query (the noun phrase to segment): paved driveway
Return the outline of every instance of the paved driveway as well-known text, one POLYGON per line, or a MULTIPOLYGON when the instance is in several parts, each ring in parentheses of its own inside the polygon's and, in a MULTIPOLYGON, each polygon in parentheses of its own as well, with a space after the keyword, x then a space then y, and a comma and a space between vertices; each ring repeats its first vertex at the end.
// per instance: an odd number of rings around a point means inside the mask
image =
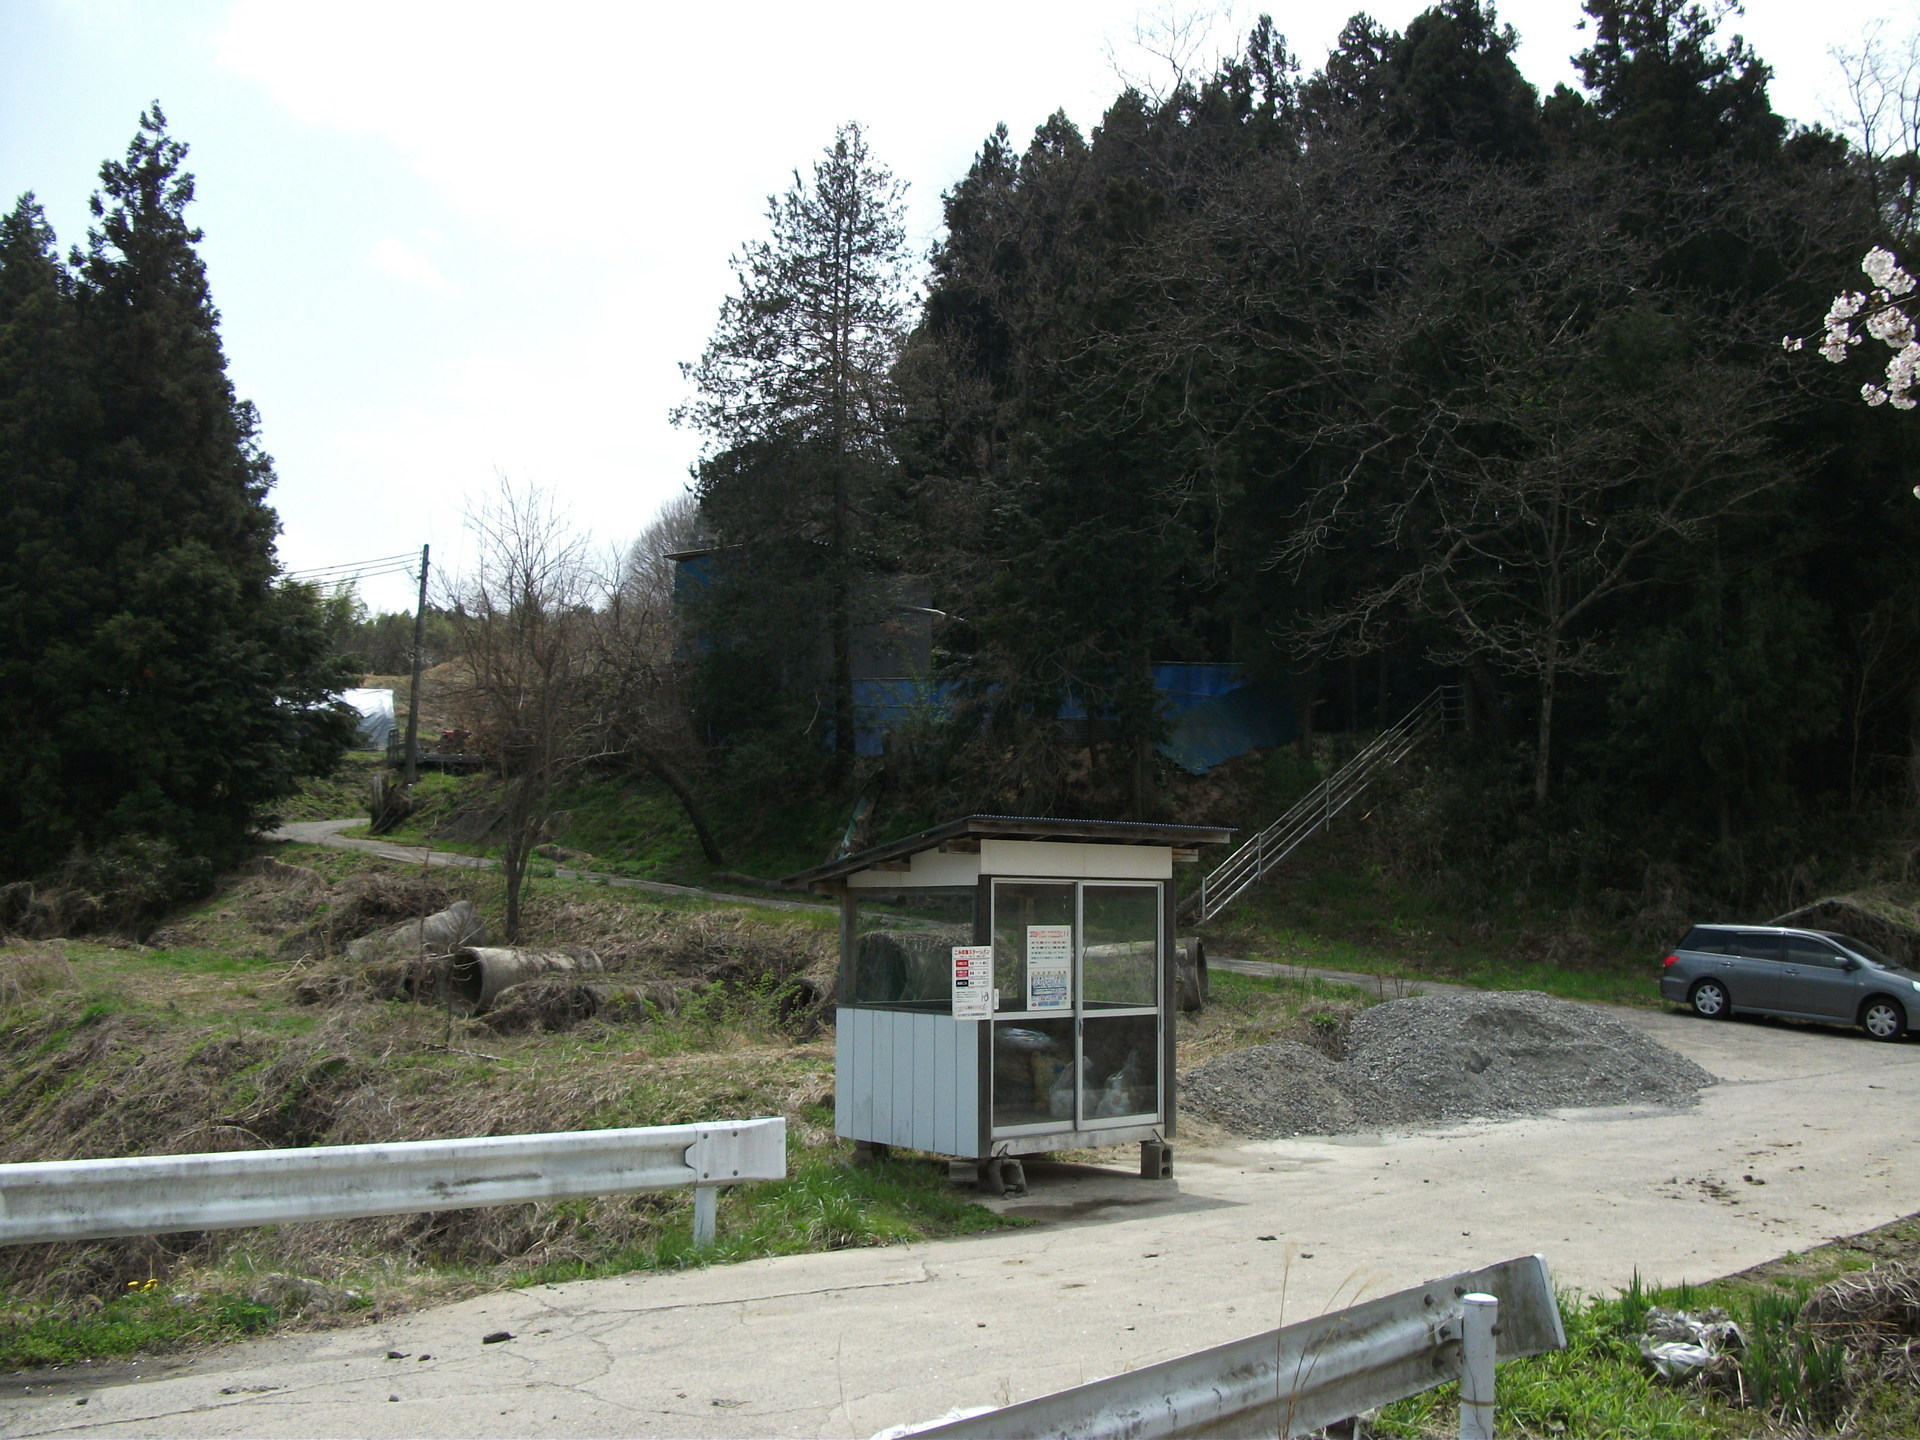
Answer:
POLYGON ((1634 1270, 1663 1282, 1709 1278, 1920 1210, 1920 1044, 1878 1045, 1850 1033, 1755 1022, 1713 1023, 1661 1012, 1615 1012, 1723 1077, 1693 1111, 1592 1110, 1398 1135, 1270 1142, 1179 1156, 1172 1182, 1034 1165, 1032 1196, 1008 1206, 1040 1222, 1031 1230, 922 1245, 776 1259, 679 1274, 592 1281, 486 1297, 377 1326, 233 1347, 188 1365, 127 1367, 0 1398, 0 1429, 13 1436, 67 1430, 140 1435, 703 1435, 861 1436, 958 1405, 1001 1404, 1191 1350, 1461 1268, 1539 1250, 1561 1284, 1598 1289, 1624 1285, 1634 1270), (516 1339, 482 1347, 481 1335, 505 1327, 516 1339))

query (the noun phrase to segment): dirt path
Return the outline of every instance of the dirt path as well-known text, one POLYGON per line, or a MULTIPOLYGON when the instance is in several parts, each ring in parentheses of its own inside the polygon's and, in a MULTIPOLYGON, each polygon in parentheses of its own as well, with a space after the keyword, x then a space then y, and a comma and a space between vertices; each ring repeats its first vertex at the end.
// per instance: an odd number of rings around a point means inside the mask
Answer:
MULTIPOLYGON (((498 868, 497 860, 374 839, 344 836, 341 831, 368 823, 366 816, 339 819, 288 823, 264 835, 264 839, 295 842, 359 851, 403 863, 482 869, 498 868)), ((556 866, 553 874, 558 878, 598 883, 655 893, 695 897, 717 902, 743 904, 783 910, 819 910, 836 908, 818 901, 791 900, 718 891, 556 866)))

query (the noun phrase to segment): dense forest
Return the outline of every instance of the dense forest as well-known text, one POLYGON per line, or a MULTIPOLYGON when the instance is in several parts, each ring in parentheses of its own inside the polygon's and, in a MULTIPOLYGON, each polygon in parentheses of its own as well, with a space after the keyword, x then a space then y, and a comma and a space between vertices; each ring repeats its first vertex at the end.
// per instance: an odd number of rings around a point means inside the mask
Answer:
POLYGON ((1917 70, 1872 47, 1853 59, 1858 136, 1788 122, 1769 104, 1769 67, 1708 8, 1666 0, 1589 0, 1581 89, 1538 96, 1513 63, 1518 38, 1482 0, 1445 0, 1396 33, 1357 15, 1320 67, 1306 72, 1268 20, 1212 72, 1120 94, 1090 135, 1056 114, 1023 145, 998 128, 949 194, 920 305, 909 306, 897 191, 853 126, 771 212, 770 238, 748 249, 683 418, 710 438, 696 482, 702 535, 715 552, 689 694, 720 771, 849 784, 851 635, 908 578, 925 585, 940 712, 892 743, 887 769, 949 805, 1121 815, 1166 814, 1155 661, 1235 661, 1290 694, 1303 734, 1380 724, 1443 679, 1465 687, 1472 723, 1440 826, 1475 864, 1573 886, 1634 883, 1651 866, 1682 864, 1705 888, 1744 893, 1781 867, 1859 854, 1899 830, 1920 788, 1920 430, 1912 410, 1862 403, 1888 361, 1885 347, 1840 345, 1833 366, 1804 344, 1875 245, 1915 256, 1917 70), (1069 742, 1059 718, 1089 717, 1069 742))
MULTIPOLYGON (((1361 14, 1311 70, 1266 19, 1217 66, 1123 89, 1089 133, 1056 114, 1022 144, 998 127, 945 196, 945 230, 927 257, 908 252, 901 188, 851 124, 769 209, 767 233, 736 253, 736 282, 675 419, 705 441, 691 488, 605 577, 544 496, 509 485, 475 512, 475 568, 441 593, 426 636, 455 713, 502 783, 514 856, 538 843, 551 790, 587 770, 649 778, 674 796, 715 867, 737 836, 812 806, 806 844, 895 829, 961 809, 1189 819, 1184 783, 1159 751, 1170 724, 1156 666, 1229 664, 1291 710, 1296 777, 1444 683, 1465 695, 1466 734, 1436 753, 1402 818, 1430 879, 1571 896, 1654 884, 1758 904, 1782 879, 1913 871, 1920 762, 1920 443, 1908 265, 1920 258, 1920 40, 1868 35, 1846 62, 1853 116, 1840 134, 1776 114, 1766 66, 1712 8, 1673 0, 1589 0, 1579 86, 1540 96, 1513 63, 1519 38, 1484 0, 1443 0, 1394 33, 1361 14), (888 646, 918 680, 877 729, 854 680, 888 646)), ((122 162, 106 164, 87 246, 65 261, 30 195, 0 225, 0 880, 52 875, 204 876, 347 742, 351 719, 328 700, 357 673, 407 671, 411 617, 370 615, 279 572, 258 421, 228 382, 179 145, 154 107, 122 162)))

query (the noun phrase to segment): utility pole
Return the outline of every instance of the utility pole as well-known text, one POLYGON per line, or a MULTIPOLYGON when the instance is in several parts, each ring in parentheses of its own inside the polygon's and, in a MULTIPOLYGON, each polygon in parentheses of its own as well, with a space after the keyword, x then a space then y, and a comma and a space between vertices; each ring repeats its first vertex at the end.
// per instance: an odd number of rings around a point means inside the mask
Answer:
POLYGON ((404 785, 411 787, 417 779, 418 729, 420 689, 423 665, 424 615, 427 598, 429 546, 423 543, 421 554, 418 597, 414 622, 411 664, 411 685, 405 741, 404 785))

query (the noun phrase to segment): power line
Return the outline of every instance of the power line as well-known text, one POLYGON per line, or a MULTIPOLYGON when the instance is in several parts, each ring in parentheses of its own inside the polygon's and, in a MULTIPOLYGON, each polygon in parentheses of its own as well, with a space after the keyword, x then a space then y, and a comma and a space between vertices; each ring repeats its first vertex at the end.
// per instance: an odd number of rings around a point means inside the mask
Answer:
POLYGON ((409 574, 413 571, 412 562, 415 558, 411 552, 402 553, 330 565, 310 567, 284 572, 285 578, 301 580, 315 579, 342 572, 371 573, 377 569, 384 572, 403 567, 409 574))
POLYGON ((349 586, 362 581, 394 576, 412 579, 416 577, 418 571, 400 566, 376 570, 315 577, 289 576, 283 578, 287 583, 315 585, 325 588, 337 588, 349 586))

